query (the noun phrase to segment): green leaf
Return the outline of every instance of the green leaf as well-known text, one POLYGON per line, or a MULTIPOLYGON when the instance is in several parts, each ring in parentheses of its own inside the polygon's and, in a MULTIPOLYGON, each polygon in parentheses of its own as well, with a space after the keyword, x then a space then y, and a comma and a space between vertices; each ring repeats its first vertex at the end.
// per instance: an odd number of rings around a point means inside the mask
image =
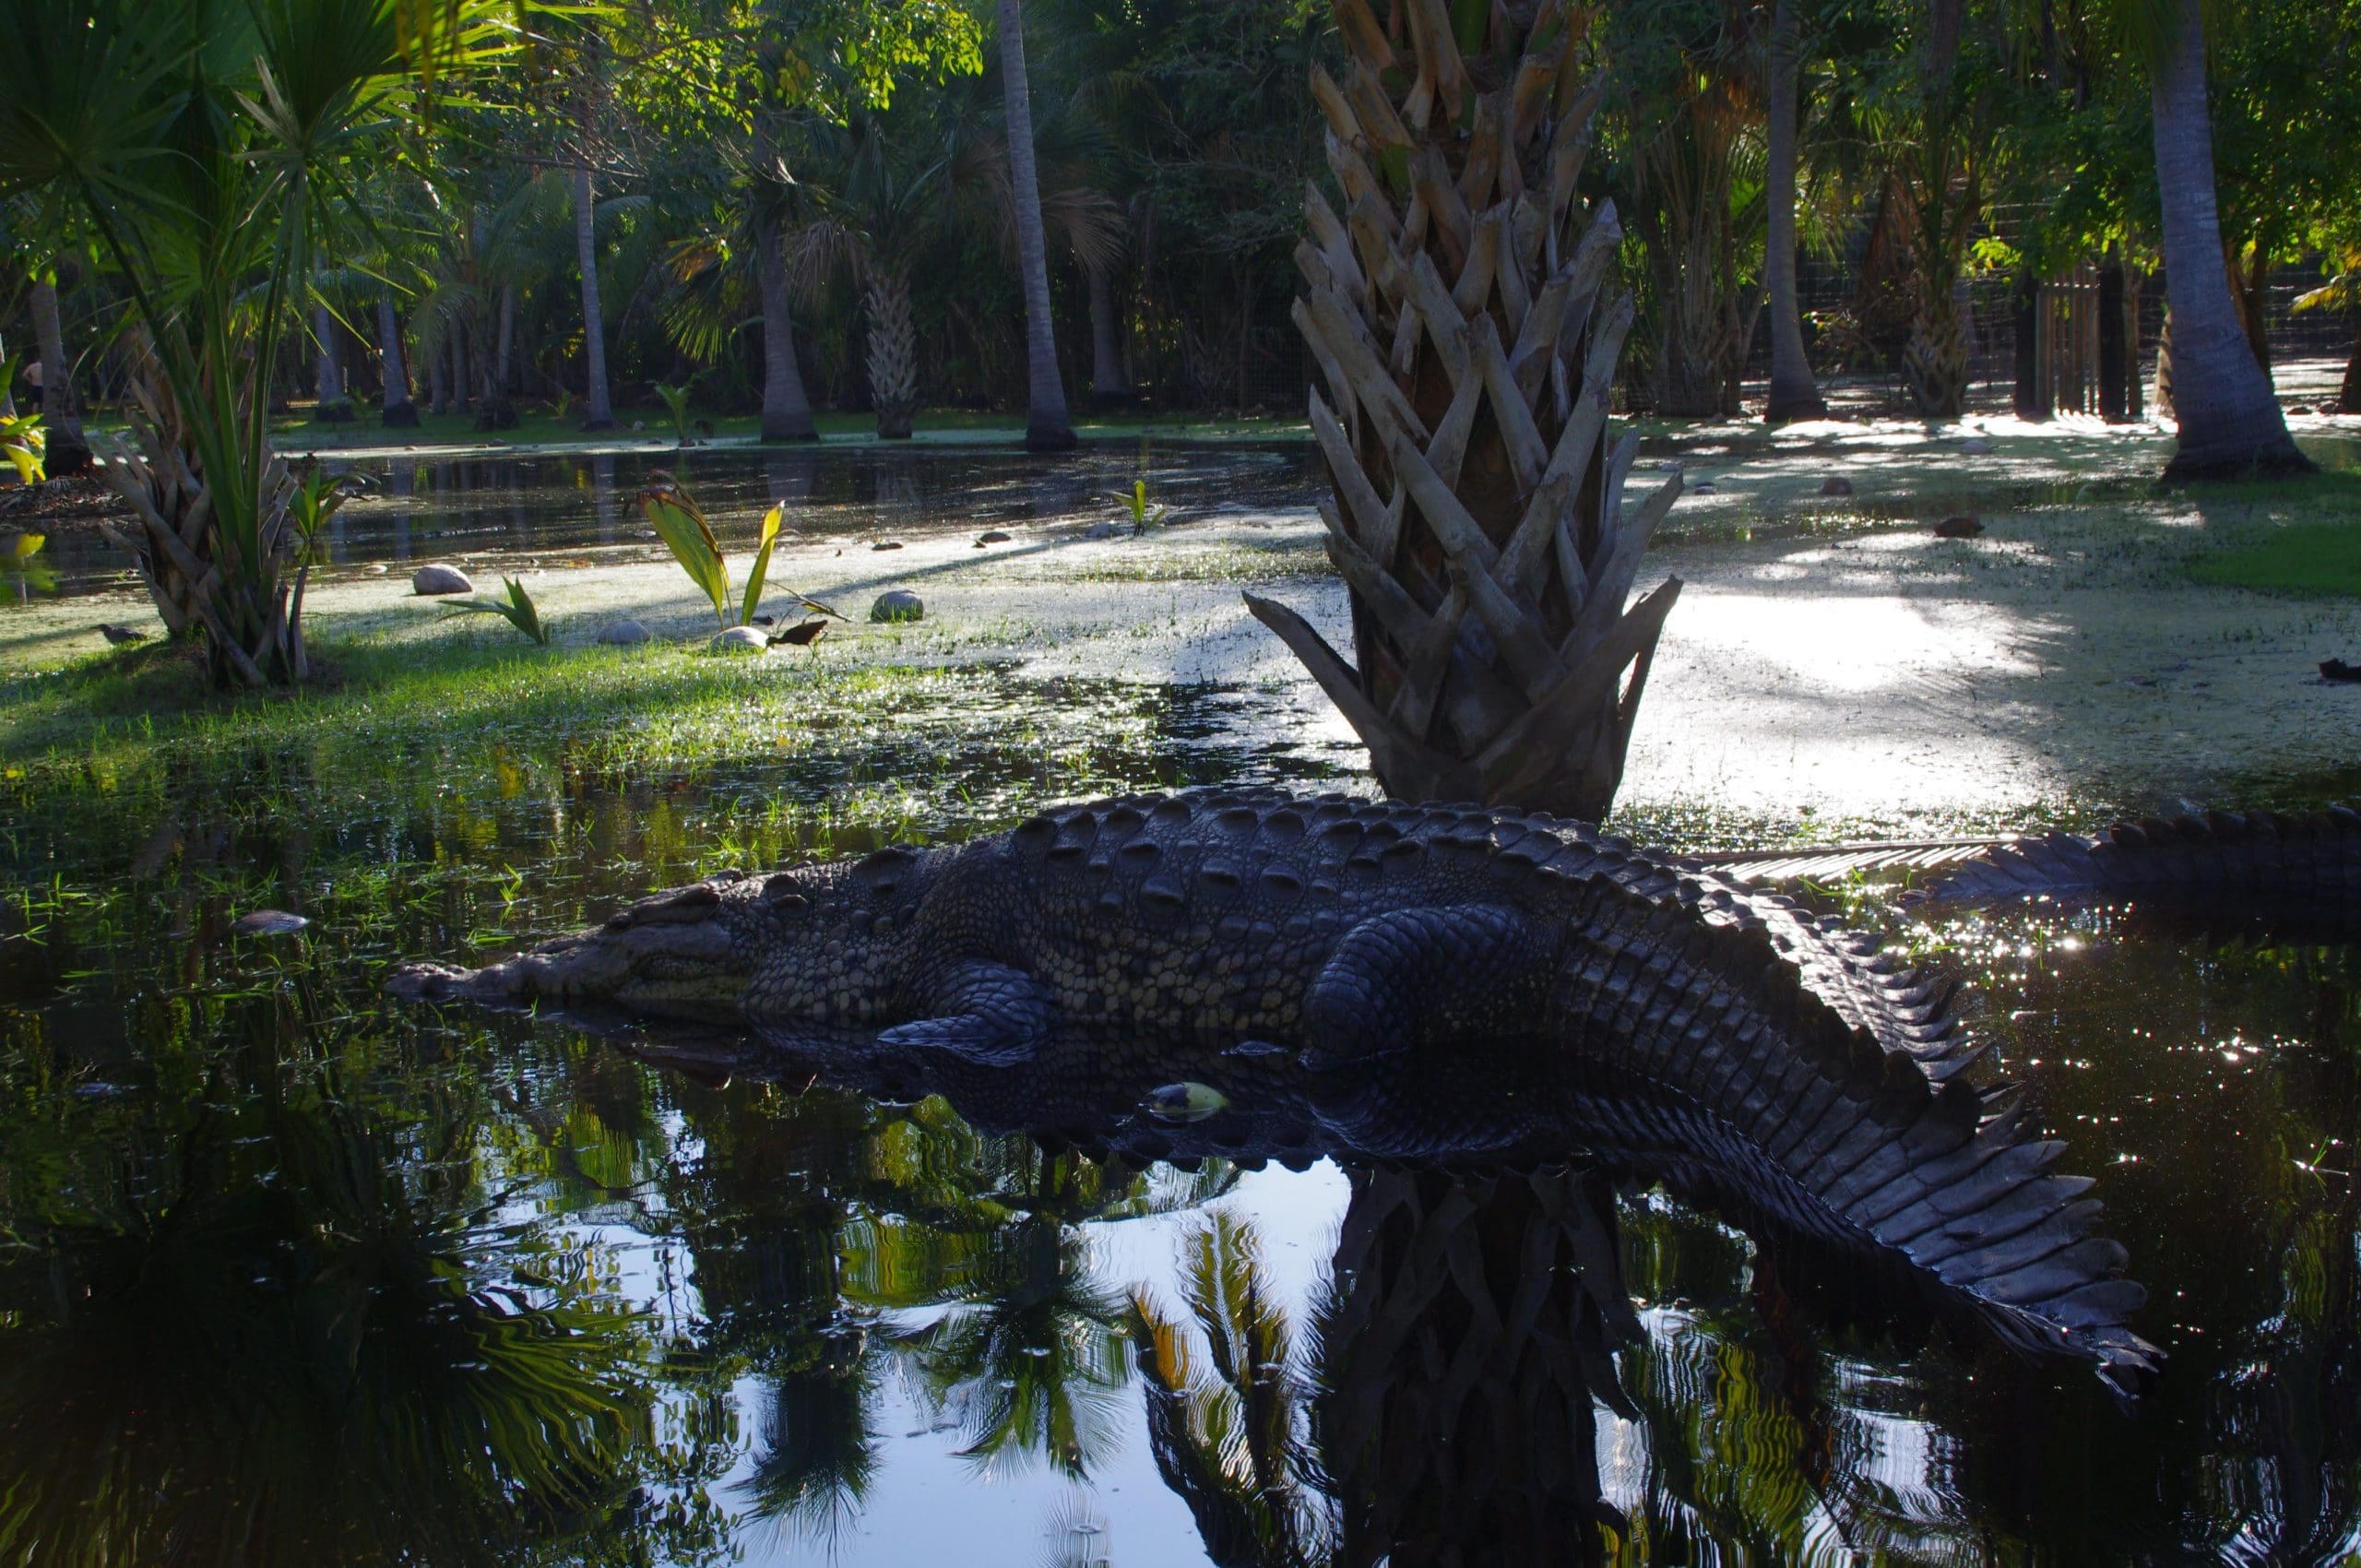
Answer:
POLYGON ((760 536, 742 602, 741 624, 750 625, 759 606, 769 561, 783 523, 783 505, 775 504, 763 517, 760 536))
POLYGON ((705 515, 686 493, 674 486, 655 488, 642 492, 638 499, 645 515, 694 583, 707 595, 723 627, 728 627, 727 608, 730 595, 726 562, 705 515))
POLYGON ((1459 48, 1464 54, 1473 53, 1481 49, 1485 27, 1491 13, 1491 0, 1454 0, 1452 10, 1453 30, 1459 48))

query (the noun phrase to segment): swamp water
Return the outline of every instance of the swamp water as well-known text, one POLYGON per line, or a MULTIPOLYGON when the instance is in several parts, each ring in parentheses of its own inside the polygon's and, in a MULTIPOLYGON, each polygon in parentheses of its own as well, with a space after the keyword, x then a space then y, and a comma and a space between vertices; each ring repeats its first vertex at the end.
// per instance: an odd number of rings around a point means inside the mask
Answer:
MULTIPOLYGON (((616 766, 578 736, 522 721, 396 747, 358 733, 262 750, 173 748, 134 766, 53 757, 0 780, 0 1561, 15 1562, 1104 1563, 1998 1562, 2349 1563, 2361 1550, 2361 1275, 2352 1166, 2361 1136, 2361 962, 2342 944, 2152 931, 2116 912, 2009 911, 1921 926, 1869 895, 1856 914, 1980 992, 1971 1020, 2102 1195, 2152 1301, 2135 1324, 2171 1355, 2157 1392, 2128 1419, 2076 1370, 2025 1366, 1834 1264, 1618 1168, 1331 1158, 1318 1137, 1208 1122, 1160 1132, 1107 1089, 998 1075, 901 1083, 730 1039, 599 1038, 555 1022, 388 1004, 383 977, 400 957, 483 958, 711 870, 997 830, 1049 800, 1190 782, 1326 783, 1322 762, 1252 744, 1253 693, 1059 682, 967 669, 905 683, 783 683, 740 754, 616 766), (236 917, 270 907, 310 918, 293 936, 240 935, 236 917)), ((1244 1063, 1223 1087, 1258 1115, 1275 1094, 1244 1063)))

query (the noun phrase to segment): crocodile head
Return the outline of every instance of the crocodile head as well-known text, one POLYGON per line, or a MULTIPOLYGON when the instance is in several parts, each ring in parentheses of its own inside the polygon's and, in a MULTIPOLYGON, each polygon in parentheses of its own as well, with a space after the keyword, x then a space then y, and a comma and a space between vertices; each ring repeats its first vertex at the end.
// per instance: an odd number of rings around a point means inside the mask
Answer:
POLYGON ((753 877, 733 872, 639 900, 591 930, 558 939, 477 970, 425 962, 402 966, 389 979, 388 991, 400 998, 520 1006, 542 1004, 712 1020, 752 1016, 828 1025, 864 1023, 877 1016, 897 993, 908 959, 907 869, 916 857, 889 849, 852 866, 813 866, 753 877))

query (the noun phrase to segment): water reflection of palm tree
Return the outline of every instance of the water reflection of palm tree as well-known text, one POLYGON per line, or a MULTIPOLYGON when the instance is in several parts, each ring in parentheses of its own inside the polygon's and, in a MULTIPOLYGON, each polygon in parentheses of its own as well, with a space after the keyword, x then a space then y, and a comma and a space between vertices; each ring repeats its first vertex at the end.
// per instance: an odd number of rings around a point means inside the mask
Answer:
POLYGON ((1590 1563, 1604 1561, 1608 1534, 1623 1524, 1601 1490, 1595 1399, 1627 1412, 1611 1354, 1638 1332, 1621 1280, 1611 1187, 1601 1176, 1563 1171, 1493 1176, 1381 1170, 1357 1174, 1318 1327, 1318 1394, 1307 1412, 1285 1365, 1286 1319, 1269 1301, 1252 1232, 1217 1218, 1191 1241, 1189 1306, 1210 1348, 1210 1371, 1194 1371, 1180 1326, 1145 1300, 1136 1306, 1151 1439, 1162 1476, 1187 1503, 1216 1562, 1272 1568, 1323 1564, 1590 1563))
MULTIPOLYGON (((482 1266, 498 1241, 481 1227, 484 1199, 457 1121, 428 1133, 386 1122, 328 1087, 281 1094, 273 1061, 242 1088, 226 1075, 179 1125, 160 1113, 148 1134, 162 1150, 93 1210, 88 1188, 70 1202, 12 1204, 11 1228, 39 1246, 0 1267, 0 1556, 13 1562, 516 1562, 621 1526, 649 1550, 702 1558, 720 1547, 722 1524, 696 1494, 640 1515, 650 1395, 632 1369, 647 1347, 636 1319, 598 1295, 587 1261, 549 1246, 536 1272, 482 1266)), ((11 1171, 16 1196, 36 1196, 40 1172, 11 1171)))
POLYGON ((1198 1368, 1184 1327, 1143 1292, 1133 1297, 1133 1318, 1151 1448, 1163 1480, 1187 1503, 1208 1554, 1216 1563, 1301 1568, 1326 1562, 1335 1527, 1333 1510, 1310 1481, 1317 1467, 1305 1448, 1308 1430, 1298 1381, 1287 1366, 1291 1325, 1264 1284, 1260 1238, 1251 1224, 1216 1212, 1184 1242, 1184 1295, 1192 1319, 1209 1351, 1206 1366, 1198 1368))
POLYGON ((1628 1415, 1611 1352, 1639 1333, 1621 1276, 1612 1185, 1602 1176, 1571 1170, 1492 1177, 1382 1170, 1355 1176, 1321 1327, 1323 1391, 1316 1407, 1316 1438, 1340 1505, 1340 1563, 1588 1563, 1602 1561, 1608 1532, 1623 1526, 1601 1490, 1595 1399, 1628 1415))
POLYGON ((1091 1249, 1081 1227, 1087 1222, 1133 1218, 1202 1202, 1229 1179, 1225 1166, 1174 1187, 1152 1188, 1136 1164, 1045 1148, 1030 1139, 1003 1138, 983 1144, 967 1201, 956 1214, 941 1206, 930 1217, 932 1228, 962 1257, 962 1265, 941 1276, 932 1301, 949 1305, 943 1317, 900 1341, 913 1355, 918 1384, 934 1409, 961 1426, 966 1453, 990 1465, 1037 1455, 1071 1476, 1083 1477, 1109 1452, 1116 1405, 1130 1367, 1122 1336, 1126 1307, 1119 1296, 1091 1273, 1091 1249))

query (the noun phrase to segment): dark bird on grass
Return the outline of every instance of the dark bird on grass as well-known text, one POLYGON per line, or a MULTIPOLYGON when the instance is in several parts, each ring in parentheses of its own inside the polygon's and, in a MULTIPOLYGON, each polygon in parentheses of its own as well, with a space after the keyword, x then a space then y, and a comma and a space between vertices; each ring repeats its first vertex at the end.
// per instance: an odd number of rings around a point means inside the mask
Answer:
POLYGON ((100 633, 111 645, 122 646, 148 640, 148 634, 124 625, 101 623, 97 628, 100 633))
POLYGON ((2319 666, 2319 673, 2324 679, 2333 682, 2361 682, 2361 667, 2353 666, 2340 659, 2331 659, 2320 662, 2319 666))
POLYGON ((770 644, 776 646, 786 644, 807 647, 815 643, 827 628, 829 623, 824 618, 814 617, 793 626, 785 627, 772 633, 769 637, 770 644))

